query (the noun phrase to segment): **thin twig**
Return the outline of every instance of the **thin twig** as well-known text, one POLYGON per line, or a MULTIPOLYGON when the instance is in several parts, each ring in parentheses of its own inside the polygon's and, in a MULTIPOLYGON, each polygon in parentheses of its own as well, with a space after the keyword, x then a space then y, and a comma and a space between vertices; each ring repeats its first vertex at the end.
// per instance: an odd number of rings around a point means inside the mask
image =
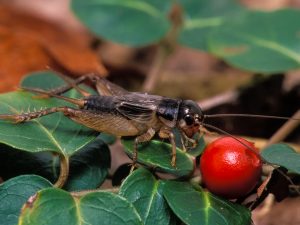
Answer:
POLYGON ((174 3, 169 13, 169 19, 171 23, 171 28, 164 38, 160 42, 158 45, 157 51, 151 68, 148 74, 143 86, 143 90, 146 92, 151 92, 154 88, 161 74, 164 65, 168 57, 173 53, 176 48, 177 44, 177 38, 179 34, 181 26, 182 26, 182 15, 183 15, 181 7, 176 3, 174 3))
POLYGON ((151 92, 154 88, 155 87, 159 77, 160 76, 164 65, 169 55, 168 50, 161 44, 160 44, 157 49, 156 55, 155 55, 153 63, 144 83, 143 87, 143 91, 147 92, 151 92))
MULTIPOLYGON (((270 138, 268 142, 267 142, 265 147, 266 147, 272 144, 277 143, 283 140, 295 129, 299 126, 300 122, 299 120, 288 120, 274 135, 270 138)), ((300 118, 300 110, 299 110, 291 117, 294 118, 300 118)))

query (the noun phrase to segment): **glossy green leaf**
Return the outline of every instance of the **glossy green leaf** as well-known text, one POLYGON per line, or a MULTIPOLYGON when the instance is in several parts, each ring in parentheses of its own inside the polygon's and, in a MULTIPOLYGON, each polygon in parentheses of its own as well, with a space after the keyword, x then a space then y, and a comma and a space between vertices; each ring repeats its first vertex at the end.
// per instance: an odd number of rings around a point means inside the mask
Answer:
POLYGON ((82 149, 75 154, 70 158, 70 175, 64 188, 69 191, 74 191, 94 189, 98 188, 105 180, 107 176, 111 161, 109 148, 102 140, 99 136, 94 141, 88 144, 82 149))
POLYGON ((268 162, 274 164, 287 168, 287 169, 300 174, 300 154, 298 153, 293 149, 287 145, 285 144, 274 144, 264 149, 261 153, 262 157, 268 162))
POLYGON ((207 37, 212 30, 217 29, 223 26, 228 17, 230 18, 243 11, 239 4, 235 3, 238 1, 230 0, 225 0, 221 1, 217 0, 203 0, 199 1, 191 0, 180 0, 180 4, 183 8, 184 18, 183 27, 179 37, 179 42, 184 45, 195 48, 203 50, 207 50, 207 37))
POLYGON ((47 188, 52 186, 50 182, 41 177, 33 175, 22 175, 24 176, 19 176, 11 179, 7 181, 0 185, 0 225, 16 225, 23 205, 29 197, 33 195, 38 191, 44 188, 47 188))
POLYGON ((138 169, 125 179, 121 186, 119 194, 125 198, 134 205, 142 220, 145 225, 150 225, 154 224, 159 225, 163 225, 170 224, 170 212, 168 207, 163 197, 162 192, 162 185, 150 172, 145 169, 138 169))
MULTIPOLYGON (((107 145, 99 138, 96 138, 95 140, 85 146, 69 158, 70 166, 70 173, 67 181, 64 187, 65 190, 73 191, 95 189, 101 185, 106 178, 110 164, 110 152, 107 145)), ((60 162, 58 154, 53 154, 49 152, 45 152, 31 153, 14 149, 6 145, 0 145, 0 177, 5 180, 9 179, 9 178, 23 174, 35 174, 43 177, 54 183, 58 179, 60 167, 60 162)))
POLYGON ((88 224, 99 225, 109 225, 126 224, 133 225, 142 224, 140 217, 133 206, 123 198, 115 194, 108 192, 97 192, 91 193, 81 196, 73 196, 69 193, 60 189, 51 188, 45 189, 39 192, 24 205, 19 221, 19 225, 39 225, 43 224, 52 225, 88 224))
POLYGON ((150 44, 158 41, 164 37, 169 29, 170 25, 167 16, 172 1, 162 1, 154 0, 156 1, 138 0, 91 0, 87 1, 77 0, 72 0, 72 9, 82 22, 94 33, 108 40, 135 46, 150 44))
POLYGON ((234 66, 244 69, 258 72, 269 73, 276 73, 297 68, 300 66, 300 41, 299 34, 300 24, 294 22, 300 20, 300 11, 292 9, 284 9, 272 12, 268 12, 250 11, 237 19, 230 20, 222 25, 224 26, 214 30, 209 37, 209 51, 223 59, 234 66))
MULTIPOLYGON (((176 155, 176 167, 171 166, 171 146, 170 144, 155 140, 152 141, 145 143, 140 144, 138 147, 138 162, 147 166, 152 167, 159 171, 164 172, 170 173, 174 174, 178 176, 183 176, 188 175, 192 172, 194 168, 192 159, 185 153, 181 150, 177 148, 176 155)), ((122 143, 125 148, 125 152, 130 156, 132 156, 133 148, 133 139, 122 139, 122 143)))
POLYGON ((251 225, 251 214, 249 210, 242 206, 220 198, 215 196, 208 192, 203 190, 198 186, 197 189, 188 183, 171 181, 165 181, 163 193, 169 205, 173 211, 185 224, 190 225, 214 225, 218 224, 227 225, 251 225))
POLYGON ((52 183, 56 181, 59 174, 59 156, 48 152, 42 152, 31 154, 33 153, 18 150, 4 144, 0 144, 0 176, 3 180, 7 180, 13 177, 18 176, 25 174, 33 174, 41 176, 52 182, 52 183))
MULTIPOLYGON (((15 124, 9 121, 0 120, 0 142, 21 150, 32 152, 50 151, 60 153, 69 156, 73 154, 92 140, 97 136, 97 132, 94 131, 77 124, 66 117, 61 113, 55 113, 31 121, 19 124, 15 124)), ((35 95, 27 92, 18 91, 0 95, 0 114, 19 114, 23 112, 32 111, 37 109, 61 106, 74 106, 61 100, 53 98, 43 99, 31 98, 35 95)), ((59 78, 50 72, 35 73, 32 78, 31 75, 23 81, 22 85, 29 87, 40 87, 41 80, 45 80, 42 83, 42 88, 46 88, 46 84, 50 88, 54 88, 51 81, 53 81, 57 88, 59 78)), ((71 90, 67 95, 74 98, 78 98, 78 94, 75 90, 71 90)), ((61 79, 61 83, 63 86, 63 82, 61 79)))

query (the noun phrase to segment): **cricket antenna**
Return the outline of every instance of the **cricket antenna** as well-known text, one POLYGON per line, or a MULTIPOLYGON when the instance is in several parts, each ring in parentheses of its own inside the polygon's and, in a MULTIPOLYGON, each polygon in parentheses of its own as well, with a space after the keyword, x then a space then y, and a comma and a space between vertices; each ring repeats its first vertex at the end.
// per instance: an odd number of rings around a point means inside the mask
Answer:
MULTIPOLYGON (((252 151, 256 152, 256 149, 244 143, 237 138, 233 135, 219 128, 209 124, 204 123, 200 124, 203 125, 205 127, 209 128, 218 132, 226 135, 229 136, 234 139, 247 148, 252 151)), ((264 160, 263 160, 264 162, 266 161, 264 160)))
POLYGON ((271 119, 288 120, 295 120, 300 121, 300 118, 287 117, 279 116, 264 115, 258 114, 212 114, 210 115, 204 115, 204 118, 212 118, 229 117, 240 117, 257 118, 264 118, 271 119))

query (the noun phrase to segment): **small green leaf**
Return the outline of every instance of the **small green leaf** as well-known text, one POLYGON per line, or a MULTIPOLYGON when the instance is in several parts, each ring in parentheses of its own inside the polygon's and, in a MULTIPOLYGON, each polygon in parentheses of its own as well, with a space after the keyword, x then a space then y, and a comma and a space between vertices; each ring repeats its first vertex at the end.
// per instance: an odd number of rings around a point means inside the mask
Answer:
POLYGON ((33 174, 41 176, 45 178, 51 182, 55 182, 57 180, 59 173, 59 156, 48 152, 42 152, 31 154, 33 153, 18 150, 4 144, 0 144, 0 175, 2 179, 7 180, 13 177, 22 175, 23 174, 33 174))
POLYGON ((172 210, 185 224, 190 225, 213 225, 217 224, 232 225, 251 225, 251 214, 249 210, 242 206, 220 198, 215 196, 208 192, 204 191, 199 187, 197 187, 197 191, 191 184, 182 182, 169 181, 165 181, 163 192, 164 196, 172 210))
POLYGON ((285 144, 274 144, 264 149, 261 153, 262 157, 268 162, 274 164, 279 165, 299 174, 300 174, 300 154, 298 153, 293 149, 287 145, 285 144))
MULTIPOLYGON (((0 120, 0 143, 3 143, 17 149, 32 152, 50 151, 55 152, 69 156, 73 154, 95 138, 97 136, 97 132, 75 123, 61 113, 56 113, 19 124, 14 124, 9 121, 0 120)), ((74 106, 64 101, 55 98, 43 99, 39 99, 33 98, 34 95, 30 93, 18 91, 0 95, 0 114, 19 114, 23 112, 33 111, 37 109, 61 106, 74 106)), ((58 78, 54 73, 48 72, 42 72, 40 73, 36 73, 24 79, 22 85, 29 87, 39 87, 42 83, 42 88, 46 88, 46 84, 50 88, 54 88, 51 81, 53 80, 56 86, 58 83, 58 78), (40 81, 44 79, 44 83, 40 81)), ((78 93, 74 90, 72 90, 66 95, 75 98, 79 97, 78 93)), ((61 85, 64 85, 63 81, 61 79, 61 85)))
MULTIPOLYGON (((92 142, 88 144, 70 157, 70 174, 64 188, 70 191, 74 191, 94 189, 100 186, 106 177, 110 166, 110 152, 107 145, 98 137, 92 142)), ((23 174, 35 174, 43 177, 54 183, 58 178, 60 168, 59 157, 57 154, 52 154, 48 152, 31 153, 14 149, 6 145, 0 145, 0 175, 4 180, 23 174)))
POLYGON ((236 14, 239 14, 242 10, 241 6, 233 0, 203 0, 199 1, 191 0, 180 0, 180 3, 183 9, 184 17, 183 27, 179 38, 179 42, 190 47, 199 49, 203 50, 207 50, 207 38, 210 32, 215 29, 222 27, 227 17, 231 17, 236 14))
POLYGON ((28 201, 23 207, 22 213, 19 219, 19 225, 38 225, 42 224, 53 225, 85 224, 102 225, 124 224, 135 225, 141 225, 142 223, 140 218, 134 207, 127 201, 123 198, 115 194, 107 192, 99 192, 89 193, 83 196, 73 196, 67 192, 60 189, 51 188, 40 191, 29 203, 28 201))
POLYGON ((162 187, 161 183, 157 180, 155 178, 150 172, 145 169, 138 169, 129 176, 126 179, 122 184, 119 194, 125 198, 134 205, 140 216, 142 220, 145 225, 150 225, 154 224, 159 225, 163 225, 170 224, 170 212, 168 207, 162 195, 162 187))
POLYGON ((293 21, 300 21, 300 11, 293 9, 284 9, 272 12, 250 11, 239 16, 239 18, 227 20, 222 26, 212 32, 208 38, 209 51, 222 58, 228 63, 240 68, 256 72, 273 74, 297 68, 300 66, 300 53, 299 34, 300 24, 293 21))
POLYGON ((171 1, 165 1, 129 0, 91 0, 87 1, 77 0, 72 0, 72 7, 75 13, 84 24, 96 34, 108 40, 135 46, 150 44, 158 41, 164 37, 169 29, 170 25, 167 17, 167 13, 171 6, 171 1))
MULTIPOLYGON (((171 166, 171 149, 172 149, 171 145, 166 143, 155 140, 153 140, 146 143, 143 143, 138 146, 138 162, 147 166, 156 168, 158 171, 170 173, 174 174, 178 176, 183 176, 188 175, 192 172, 194 168, 193 166, 193 162, 189 156, 181 150, 177 148, 176 155, 176 167, 171 166)), ((133 139, 122 139, 122 143, 125 148, 125 152, 131 157, 133 150, 133 139)))
POLYGON ((107 176, 111 161, 109 148, 102 140, 99 135, 94 141, 88 144, 70 158, 70 175, 64 188, 69 191, 74 191, 95 189, 101 185, 105 180, 107 176))
POLYGON ((0 185, 0 224, 5 225, 13 225, 17 224, 18 218, 21 212, 22 207, 29 197, 33 195, 38 191, 44 188, 47 188, 52 186, 50 182, 43 178, 38 176, 32 175, 22 175, 24 176, 19 176, 11 179, 7 181, 0 185))

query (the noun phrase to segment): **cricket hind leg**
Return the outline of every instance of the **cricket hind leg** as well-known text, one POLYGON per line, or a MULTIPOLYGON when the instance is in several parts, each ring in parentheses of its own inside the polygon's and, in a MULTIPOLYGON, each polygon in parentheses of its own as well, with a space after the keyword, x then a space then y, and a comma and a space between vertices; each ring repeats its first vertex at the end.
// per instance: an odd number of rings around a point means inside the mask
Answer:
POLYGON ((10 120, 16 123, 20 123, 29 121, 33 119, 39 118, 44 116, 58 112, 62 112, 65 115, 69 117, 71 117, 75 114, 77 110, 69 107, 54 107, 50 108, 47 108, 42 110, 31 112, 24 113, 18 114, 0 114, 0 119, 6 120, 10 120))
POLYGON ((23 90, 35 93, 41 94, 43 96, 49 96, 57 98, 62 99, 65 101, 69 102, 76 105, 80 108, 83 108, 85 105, 85 99, 77 99, 63 96, 55 94, 54 94, 51 92, 35 88, 30 88, 22 87, 21 90, 23 90))
POLYGON ((104 78, 98 76, 93 74, 89 74, 81 76, 78 78, 72 81, 65 76, 61 74, 59 74, 59 75, 67 84, 49 91, 49 93, 51 93, 57 95, 63 94, 73 88, 75 89, 84 96, 87 97, 91 95, 91 94, 87 92, 78 86, 80 84, 88 80, 90 80, 94 85, 98 93, 99 94, 103 96, 108 96, 121 95, 128 94, 128 91, 124 89, 119 86, 112 83, 104 78))
POLYGON ((90 96, 91 94, 79 87, 79 83, 80 84, 84 82, 88 79, 88 76, 86 75, 81 76, 78 78, 74 80, 72 80, 63 75, 58 73, 59 77, 61 77, 67 84, 64 85, 53 89, 48 90, 47 93, 46 93, 41 96, 45 96, 48 97, 54 95, 60 95, 65 93, 70 90, 74 88, 76 90, 83 96, 86 97, 90 96), (48 96, 47 94, 48 92, 48 96))
POLYGON ((155 130, 153 128, 149 128, 146 133, 145 133, 141 135, 136 137, 134 141, 134 146, 132 158, 133 161, 132 164, 130 171, 131 172, 133 171, 136 166, 138 154, 137 148, 138 150, 138 144, 141 143, 146 142, 151 140, 155 134, 155 130))

